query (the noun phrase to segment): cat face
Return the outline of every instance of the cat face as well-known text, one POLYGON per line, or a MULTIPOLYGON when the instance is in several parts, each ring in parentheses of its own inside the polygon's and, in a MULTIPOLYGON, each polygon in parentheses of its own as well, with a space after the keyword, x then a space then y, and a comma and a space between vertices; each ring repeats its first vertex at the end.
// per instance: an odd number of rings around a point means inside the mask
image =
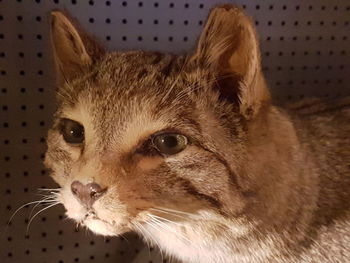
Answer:
POLYGON ((60 84, 57 93, 58 109, 55 115, 54 124, 48 135, 48 147, 45 164, 52 171, 51 175, 61 188, 60 200, 67 210, 67 216, 86 226, 94 232, 104 235, 117 235, 130 230, 142 231, 146 226, 165 220, 177 223, 189 224, 200 220, 218 222, 226 218, 240 217, 246 206, 247 191, 241 181, 245 170, 243 166, 246 154, 249 119, 254 117, 269 97, 264 85, 259 64, 259 56, 254 33, 249 20, 236 7, 222 6, 212 11, 195 52, 187 56, 176 56, 140 51, 106 53, 93 41, 83 33, 76 30, 71 21, 60 12, 52 12, 52 37, 60 84))

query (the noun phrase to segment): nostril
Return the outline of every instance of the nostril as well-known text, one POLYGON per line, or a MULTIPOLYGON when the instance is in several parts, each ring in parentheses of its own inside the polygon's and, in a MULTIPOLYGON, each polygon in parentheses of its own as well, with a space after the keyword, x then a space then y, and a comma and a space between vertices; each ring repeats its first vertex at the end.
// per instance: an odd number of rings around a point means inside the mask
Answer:
POLYGON ((107 191, 107 188, 103 188, 99 185, 95 183, 91 183, 91 184, 86 185, 89 186, 90 193, 90 197, 94 199, 96 199, 100 197, 102 195, 107 191))
POLYGON ((79 181, 74 181, 71 185, 71 190, 74 196, 75 195, 79 195, 80 190, 83 188, 82 182, 81 184, 79 181))
POLYGON ((77 195, 77 191, 79 191, 77 189, 72 187, 71 190, 73 194, 73 195, 77 195))
POLYGON ((90 194, 91 199, 92 198, 96 198, 98 194, 96 191, 91 191, 90 194))

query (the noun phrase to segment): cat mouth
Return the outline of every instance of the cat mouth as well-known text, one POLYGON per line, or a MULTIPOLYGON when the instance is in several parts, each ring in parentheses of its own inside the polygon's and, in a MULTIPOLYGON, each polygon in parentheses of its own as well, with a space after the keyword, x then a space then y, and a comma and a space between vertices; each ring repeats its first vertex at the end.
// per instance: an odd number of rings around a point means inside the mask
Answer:
POLYGON ((89 220, 95 220, 100 221, 106 224, 113 226, 115 225, 115 222, 114 221, 110 222, 99 217, 98 216, 96 213, 97 212, 90 210, 92 211, 88 211, 85 215, 83 219, 79 222, 80 224, 85 225, 84 222, 85 222, 89 220))
POLYGON ((115 221, 111 221, 111 222, 101 218, 93 211, 88 211, 85 215, 83 219, 79 222, 78 223, 83 226, 87 227, 89 229, 94 233, 106 236, 114 236, 118 235, 120 231, 117 230, 121 227, 117 226, 115 221))

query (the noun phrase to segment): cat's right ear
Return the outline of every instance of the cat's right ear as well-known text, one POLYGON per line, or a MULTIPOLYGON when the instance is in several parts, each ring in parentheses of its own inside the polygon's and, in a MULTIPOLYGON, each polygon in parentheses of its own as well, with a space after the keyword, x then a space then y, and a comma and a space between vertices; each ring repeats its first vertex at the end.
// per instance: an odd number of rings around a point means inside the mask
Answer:
POLYGON ((57 70, 57 77, 59 84, 73 80, 88 69, 105 54, 105 50, 86 34, 76 28, 68 17, 59 11, 53 11, 51 14, 51 37, 53 46, 54 58, 57 70))

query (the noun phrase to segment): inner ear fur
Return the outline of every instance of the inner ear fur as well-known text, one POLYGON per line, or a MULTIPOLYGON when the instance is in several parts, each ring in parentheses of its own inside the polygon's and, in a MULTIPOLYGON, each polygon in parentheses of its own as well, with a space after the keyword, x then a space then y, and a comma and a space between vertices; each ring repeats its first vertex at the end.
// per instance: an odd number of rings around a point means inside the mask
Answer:
POLYGON ((229 101, 238 105, 241 113, 246 117, 250 117, 254 115, 258 112, 262 105, 270 101, 270 95, 265 83, 261 68, 259 45, 254 27, 249 17, 245 15, 240 8, 230 5, 221 5, 214 8, 210 13, 202 33, 199 39, 198 44, 192 59, 200 67, 207 68, 216 74, 217 84, 221 97, 229 101))
POLYGON ((57 77, 60 85, 63 82, 68 82, 76 78, 89 68, 105 54, 104 48, 97 43, 98 42, 82 31, 79 27, 74 25, 73 20, 68 15, 61 11, 53 11, 51 14, 51 35, 53 50, 57 71, 57 77))

